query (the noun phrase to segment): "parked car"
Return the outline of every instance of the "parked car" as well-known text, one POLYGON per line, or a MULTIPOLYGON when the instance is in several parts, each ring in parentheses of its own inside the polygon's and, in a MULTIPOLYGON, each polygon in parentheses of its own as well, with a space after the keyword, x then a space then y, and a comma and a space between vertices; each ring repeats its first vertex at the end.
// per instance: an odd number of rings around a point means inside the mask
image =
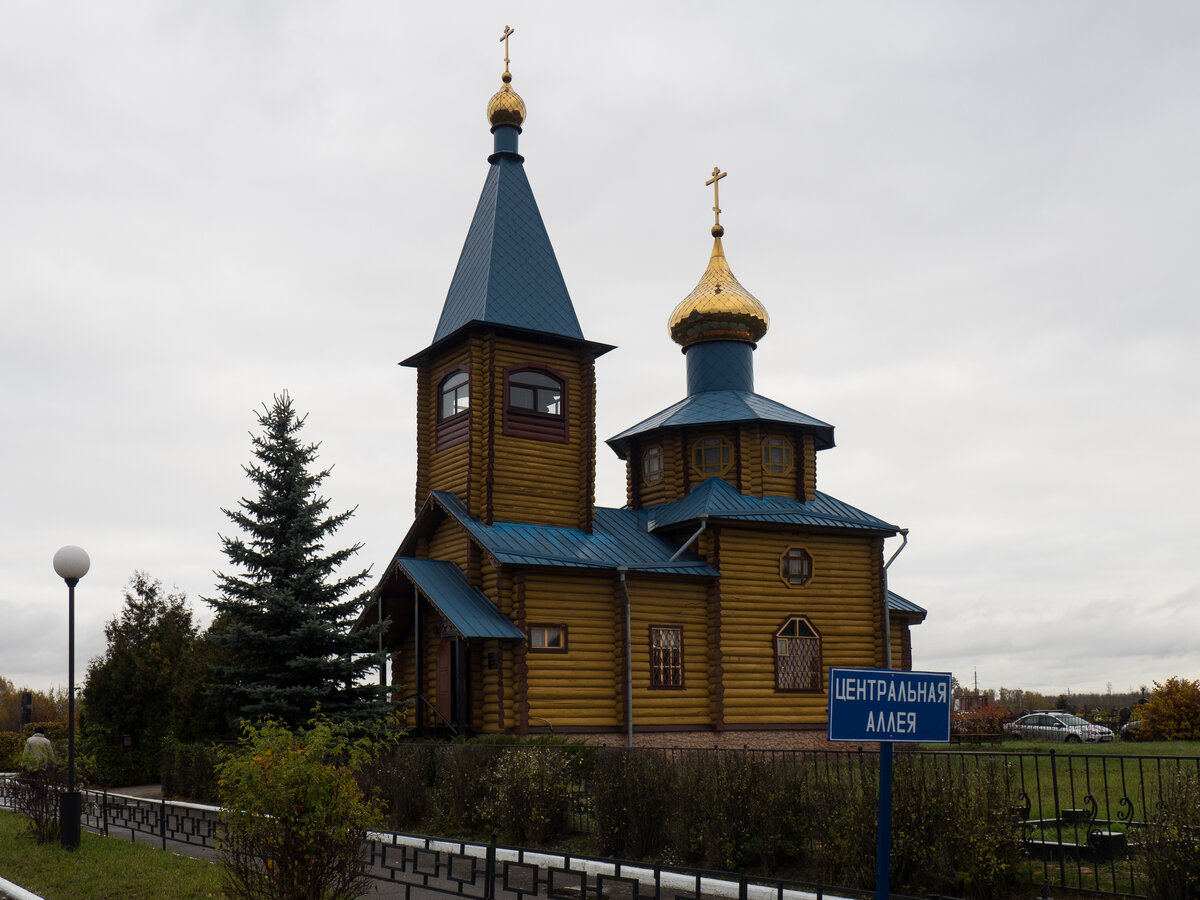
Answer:
POLYGON ((1111 729, 1091 723, 1075 715, 1058 711, 1035 711, 1004 725, 1004 732, 1009 736, 1047 742, 1105 742, 1114 741, 1115 735, 1111 729))
POLYGON ((1146 726, 1146 722, 1142 720, 1132 720, 1123 725, 1120 730, 1120 736, 1122 741, 1142 741, 1151 740, 1149 730, 1146 726))

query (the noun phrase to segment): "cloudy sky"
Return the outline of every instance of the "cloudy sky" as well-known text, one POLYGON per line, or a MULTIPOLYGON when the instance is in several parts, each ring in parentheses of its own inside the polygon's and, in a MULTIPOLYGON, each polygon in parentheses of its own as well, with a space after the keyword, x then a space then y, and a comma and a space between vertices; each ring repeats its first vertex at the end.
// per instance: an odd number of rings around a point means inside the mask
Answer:
MULTIPOLYGON (((520 149, 586 336, 619 347, 598 362, 599 435, 607 438, 685 395, 684 360, 666 334, 666 316, 699 279, 710 249, 711 168, 721 166, 726 251, 737 278, 769 308, 773 326, 755 354, 758 392, 836 425, 837 446, 818 457, 822 490, 911 530, 910 544, 891 569, 892 587, 930 611, 914 638, 916 666, 999 685, 1052 692, 1133 688, 1175 674, 1200 677, 1200 429, 1197 247, 1200 236, 1200 9, 1191 3, 1031 2, 523 3, 109 2, 9 0, 0 32, 0 358, 3 373, 0 574, 0 674, 37 689, 66 684, 66 590, 50 566, 59 545, 85 546, 93 565, 77 592, 78 670, 103 649, 103 624, 120 610, 124 583, 139 568, 186 592, 205 623, 229 507, 251 489, 243 473, 256 407, 288 389, 334 471, 325 486, 335 508, 359 509, 340 537, 379 573, 411 522, 414 498, 414 374, 396 363, 429 343, 486 171, 491 142, 483 111, 504 67, 500 31, 511 24, 514 83, 530 109, 520 149)), ((598 502, 623 504, 623 464, 600 445, 598 502)))

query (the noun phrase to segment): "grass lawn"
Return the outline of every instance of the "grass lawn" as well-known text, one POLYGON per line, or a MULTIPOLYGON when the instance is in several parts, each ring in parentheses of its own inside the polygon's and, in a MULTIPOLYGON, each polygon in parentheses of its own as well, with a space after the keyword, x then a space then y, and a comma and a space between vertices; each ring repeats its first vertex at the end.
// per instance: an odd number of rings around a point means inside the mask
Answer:
POLYGON ((0 810, 0 876, 49 900, 157 900, 166 897, 188 900, 195 898, 222 898, 219 868, 211 862, 182 856, 144 845, 84 832, 80 848, 74 852, 64 851, 58 843, 39 845, 30 837, 19 833, 24 829, 25 817, 0 810))
POLYGON ((965 744, 921 743, 918 749, 930 751, 1001 753, 1047 753, 1052 749, 1058 754, 1119 756, 1130 757, 1179 757, 1200 759, 1200 741, 1166 741, 1144 742, 1115 741, 1103 743, 1049 743, 1035 742, 1018 738, 1007 737, 999 744, 969 745, 965 744))

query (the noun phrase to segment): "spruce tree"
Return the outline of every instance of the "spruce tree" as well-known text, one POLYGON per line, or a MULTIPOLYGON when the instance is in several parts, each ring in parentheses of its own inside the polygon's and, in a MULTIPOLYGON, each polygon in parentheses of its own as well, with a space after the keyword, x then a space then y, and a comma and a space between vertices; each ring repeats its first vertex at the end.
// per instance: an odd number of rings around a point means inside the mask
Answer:
POLYGON ((304 443, 299 436, 306 419, 297 415, 286 391, 257 415, 262 432, 251 437, 255 463, 242 467, 258 491, 256 498, 240 500, 237 510, 221 509, 241 531, 243 536, 221 538, 224 553, 238 574, 217 573, 220 597, 206 599, 219 613, 210 634, 221 659, 215 664, 220 698, 230 719, 252 721, 271 717, 293 726, 308 720, 316 709, 334 719, 369 718, 386 709, 380 686, 360 683, 379 663, 378 653, 365 653, 376 645, 381 625, 350 633, 367 597, 359 591, 368 576, 367 569, 346 576, 338 573, 362 545, 327 552, 325 542, 353 515, 354 509, 330 515, 328 500, 316 494, 331 469, 313 471, 319 444, 304 443))

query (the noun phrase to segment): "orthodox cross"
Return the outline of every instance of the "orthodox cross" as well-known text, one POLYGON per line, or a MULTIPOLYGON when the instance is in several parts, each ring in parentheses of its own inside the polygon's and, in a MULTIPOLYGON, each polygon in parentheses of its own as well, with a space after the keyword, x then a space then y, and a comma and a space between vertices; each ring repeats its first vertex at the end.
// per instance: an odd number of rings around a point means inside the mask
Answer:
POLYGON ((727 176, 727 172, 721 172, 719 167, 714 167, 712 173, 713 177, 704 183, 714 186, 714 205, 715 221, 714 228, 720 225, 719 218, 721 211, 719 204, 719 180, 727 176))
POLYGON ((509 69, 509 48, 508 39, 511 34, 515 33, 515 29, 511 29, 507 24, 500 40, 505 43, 505 72, 507 73, 509 69))

